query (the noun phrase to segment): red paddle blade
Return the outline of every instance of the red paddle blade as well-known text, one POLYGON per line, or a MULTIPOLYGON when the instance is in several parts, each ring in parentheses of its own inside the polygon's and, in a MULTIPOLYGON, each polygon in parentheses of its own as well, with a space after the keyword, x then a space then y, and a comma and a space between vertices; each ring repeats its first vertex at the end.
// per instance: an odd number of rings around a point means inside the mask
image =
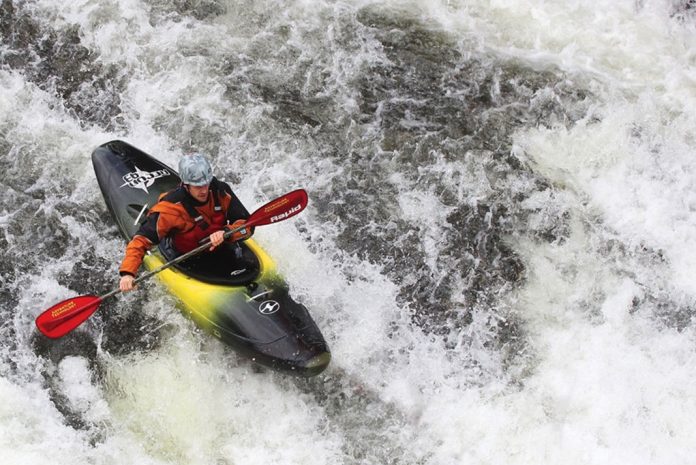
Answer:
POLYGON ((49 308, 36 318, 36 324, 38 329, 45 335, 50 338, 60 338, 77 327, 93 314, 97 309, 102 301, 101 297, 86 295, 65 300, 49 308))
POLYGON ((296 215, 302 211, 306 206, 308 202, 308 197, 306 191, 302 189, 299 189, 288 193, 272 201, 256 210, 246 221, 245 226, 253 226, 266 225, 284 220, 296 215))

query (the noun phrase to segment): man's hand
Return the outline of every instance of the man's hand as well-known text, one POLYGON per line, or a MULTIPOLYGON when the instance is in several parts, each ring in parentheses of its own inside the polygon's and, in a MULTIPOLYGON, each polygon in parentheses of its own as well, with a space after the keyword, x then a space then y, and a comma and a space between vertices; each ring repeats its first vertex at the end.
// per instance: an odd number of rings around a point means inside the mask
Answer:
POLYGON ((211 243, 211 246, 209 250, 212 251, 224 241, 224 233, 226 232, 221 230, 214 233, 209 236, 209 239, 211 243))
POLYGON ((122 276, 120 280, 119 287, 122 292, 127 292, 133 290, 135 287, 134 282, 135 278, 132 276, 127 274, 122 276))

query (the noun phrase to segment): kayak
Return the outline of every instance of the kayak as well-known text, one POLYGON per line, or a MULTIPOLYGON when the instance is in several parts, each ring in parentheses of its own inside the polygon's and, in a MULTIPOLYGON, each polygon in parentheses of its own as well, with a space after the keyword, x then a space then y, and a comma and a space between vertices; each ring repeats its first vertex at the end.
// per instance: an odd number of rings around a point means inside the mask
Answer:
MULTIPOLYGON (((206 252, 187 259, 158 273, 157 277, 178 300, 183 310, 197 325, 254 362, 278 371, 309 377, 321 373, 329 364, 331 356, 324 338, 305 306, 293 300, 289 293, 287 284, 279 274, 271 257, 251 238, 242 242, 225 243, 210 254, 206 252)), ((97 147, 92 154, 92 161, 97 179, 108 209, 124 239, 130 241, 147 216, 148 211, 158 200, 160 195, 177 187, 181 181, 176 171, 140 150, 120 140, 115 140, 97 147)), ((144 268, 151 270, 158 268, 176 256, 168 241, 164 240, 147 253, 143 261, 144 268)))

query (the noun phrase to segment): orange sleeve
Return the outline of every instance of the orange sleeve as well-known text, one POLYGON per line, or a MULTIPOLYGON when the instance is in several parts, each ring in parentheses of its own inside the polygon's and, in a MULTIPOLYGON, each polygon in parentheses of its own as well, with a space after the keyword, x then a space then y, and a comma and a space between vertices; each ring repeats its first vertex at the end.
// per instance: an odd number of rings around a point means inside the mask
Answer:
POLYGON ((135 235, 131 241, 128 244, 126 248, 125 256, 121 264, 119 271, 121 275, 128 274, 135 276, 141 264, 145 253, 154 245, 151 241, 145 237, 140 235, 135 235))

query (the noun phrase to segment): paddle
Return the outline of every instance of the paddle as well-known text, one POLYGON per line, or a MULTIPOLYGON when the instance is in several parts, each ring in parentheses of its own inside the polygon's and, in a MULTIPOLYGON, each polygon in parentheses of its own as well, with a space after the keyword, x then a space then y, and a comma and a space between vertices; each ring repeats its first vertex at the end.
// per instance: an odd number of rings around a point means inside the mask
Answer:
MULTIPOLYGON (((49 308, 36 318, 36 324, 41 333, 50 338, 60 338, 77 327, 93 314, 98 308, 102 301, 121 292, 119 288, 101 296, 84 295, 65 300, 49 308)), ((306 207, 308 200, 307 194, 304 190, 300 189, 286 194, 264 205, 252 213, 243 225, 226 232, 223 238, 227 239, 237 232, 245 228, 270 224, 287 219, 299 213, 306 207)), ((166 269, 209 248, 210 242, 208 241, 198 247, 168 262, 134 280, 135 284, 145 280, 166 269)))

